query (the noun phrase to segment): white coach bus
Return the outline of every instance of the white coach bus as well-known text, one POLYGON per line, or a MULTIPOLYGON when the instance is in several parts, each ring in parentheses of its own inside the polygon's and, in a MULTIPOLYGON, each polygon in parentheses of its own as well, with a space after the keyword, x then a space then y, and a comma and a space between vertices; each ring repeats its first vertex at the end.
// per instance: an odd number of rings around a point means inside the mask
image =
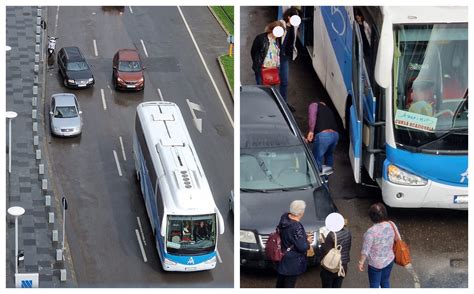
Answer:
POLYGON ((224 234, 224 224, 223 219, 215 203, 206 177, 178 106, 174 103, 162 101, 152 101, 138 104, 135 122, 135 130, 133 138, 133 147, 137 177, 139 181, 147 212, 154 235, 157 250, 164 270, 169 271, 197 271, 213 269, 216 265, 218 233, 224 234))

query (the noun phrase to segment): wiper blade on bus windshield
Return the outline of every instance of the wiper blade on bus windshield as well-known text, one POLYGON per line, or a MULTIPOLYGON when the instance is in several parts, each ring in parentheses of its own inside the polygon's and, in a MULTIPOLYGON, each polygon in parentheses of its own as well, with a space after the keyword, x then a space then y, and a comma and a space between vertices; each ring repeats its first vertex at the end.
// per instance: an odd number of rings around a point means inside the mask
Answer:
POLYGON ((468 133, 468 129, 467 127, 463 127, 461 128, 455 128, 451 129, 439 137, 436 138, 419 146, 415 148, 418 152, 422 150, 425 147, 431 144, 439 141, 443 139, 452 134, 456 134, 457 133, 461 135, 467 135, 468 133))

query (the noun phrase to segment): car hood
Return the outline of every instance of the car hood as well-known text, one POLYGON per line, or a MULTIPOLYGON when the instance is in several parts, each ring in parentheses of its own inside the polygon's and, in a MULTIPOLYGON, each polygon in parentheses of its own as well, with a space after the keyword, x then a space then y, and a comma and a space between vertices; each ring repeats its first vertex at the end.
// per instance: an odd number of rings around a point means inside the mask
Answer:
POLYGON ((125 72, 117 71, 118 77, 126 81, 137 81, 144 76, 142 71, 136 72, 125 72))
POLYGON ((81 120, 79 115, 78 117, 68 118, 52 118, 51 121, 53 128, 73 128, 81 126, 81 120))
POLYGON ((84 70, 80 71, 67 71, 67 75, 69 79, 79 80, 90 79, 88 78, 93 78, 92 72, 89 70, 84 70))
POLYGON ((306 204, 305 214, 301 221, 306 230, 310 230, 314 231, 323 226, 327 215, 337 210, 325 186, 304 190, 268 192, 264 193, 260 192, 241 192, 240 225, 241 229, 255 231, 259 234, 268 234, 274 231, 280 220, 282 214, 289 211, 289 205, 294 200, 304 200, 306 204))

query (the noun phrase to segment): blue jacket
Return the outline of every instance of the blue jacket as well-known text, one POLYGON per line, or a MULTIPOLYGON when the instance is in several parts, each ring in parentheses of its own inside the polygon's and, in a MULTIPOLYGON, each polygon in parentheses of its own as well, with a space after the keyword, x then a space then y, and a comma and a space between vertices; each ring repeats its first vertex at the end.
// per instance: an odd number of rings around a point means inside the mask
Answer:
POLYGON ((309 248, 307 241, 305 229, 301 223, 293 220, 288 217, 288 213, 284 213, 281 217, 279 225, 281 241, 282 243, 282 250, 286 251, 288 247, 292 249, 287 252, 279 264, 277 269, 279 274, 288 276, 299 275, 305 272, 307 267, 307 260, 306 253, 309 248))

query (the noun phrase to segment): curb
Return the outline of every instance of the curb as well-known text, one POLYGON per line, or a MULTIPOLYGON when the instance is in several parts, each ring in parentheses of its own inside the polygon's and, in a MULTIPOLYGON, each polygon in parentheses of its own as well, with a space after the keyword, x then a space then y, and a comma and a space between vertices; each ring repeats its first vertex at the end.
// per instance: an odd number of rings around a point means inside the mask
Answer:
POLYGON ((218 56, 217 59, 219 66, 221 70, 222 74, 223 75, 227 86, 233 100, 234 100, 234 96, 233 89, 230 84, 222 64, 220 60, 221 57, 227 55, 225 54, 218 56))
POLYGON ((229 36, 230 34, 231 33, 227 31, 223 24, 220 20, 218 16, 215 13, 211 7, 212 6, 208 6, 208 10, 209 9, 211 13, 218 22, 225 33, 229 36))

